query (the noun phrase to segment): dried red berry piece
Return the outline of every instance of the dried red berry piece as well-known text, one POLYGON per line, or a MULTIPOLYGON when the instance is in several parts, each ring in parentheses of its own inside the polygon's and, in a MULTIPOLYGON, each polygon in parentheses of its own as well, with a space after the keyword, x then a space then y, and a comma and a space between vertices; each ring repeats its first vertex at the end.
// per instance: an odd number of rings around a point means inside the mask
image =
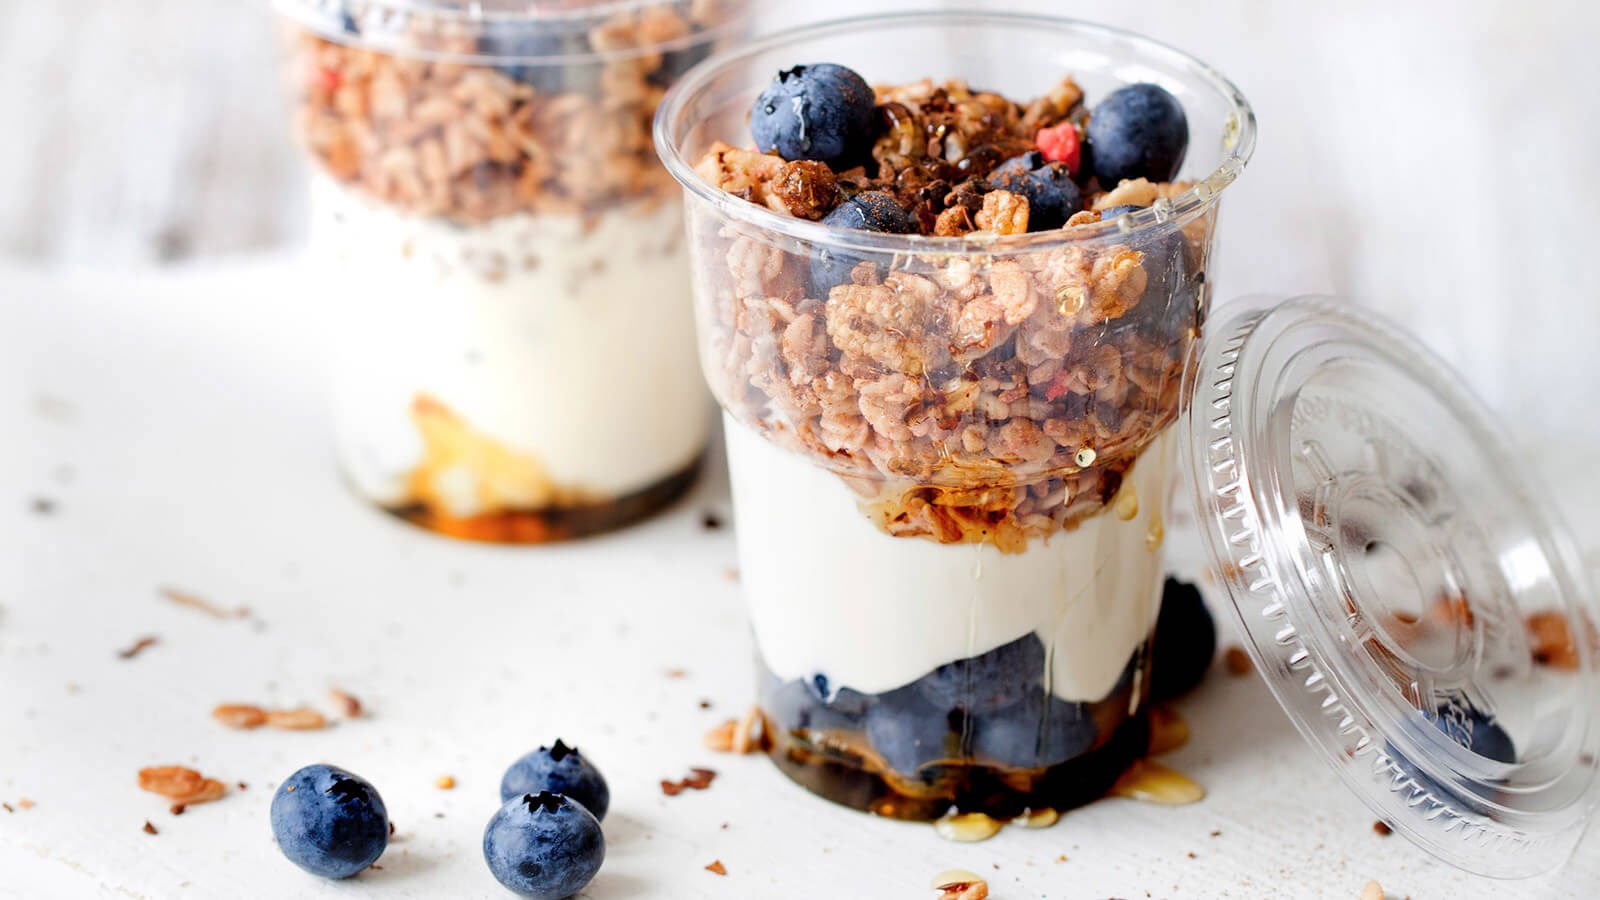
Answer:
POLYGON ((1069 121, 1051 127, 1042 129, 1036 134, 1035 143, 1046 160, 1065 164, 1071 173, 1076 177, 1081 163, 1081 142, 1075 125, 1069 121))

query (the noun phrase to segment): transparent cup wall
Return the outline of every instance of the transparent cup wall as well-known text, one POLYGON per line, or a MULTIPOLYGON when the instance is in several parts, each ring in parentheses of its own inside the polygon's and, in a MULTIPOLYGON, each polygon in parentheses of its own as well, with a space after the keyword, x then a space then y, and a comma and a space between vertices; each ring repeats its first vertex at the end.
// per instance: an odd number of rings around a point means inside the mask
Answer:
POLYGON ((1247 113, 1222 82, 1182 56, 1115 33, 976 15, 836 27, 734 57, 691 80, 663 111, 657 133, 690 191, 689 226, 703 369, 724 411, 745 593, 760 657, 760 698, 776 762, 796 781, 835 801, 890 816, 925 820, 957 809, 1003 816, 1080 804, 1099 796, 1147 747, 1148 642, 1161 599, 1163 514, 1173 467, 1182 366, 1204 323, 1217 193, 1238 169, 1217 173, 1247 113), (843 232, 784 217, 694 183, 691 167, 717 139, 743 144, 749 102, 779 68, 818 60, 850 64, 874 83, 956 77, 1021 100, 1041 94, 1071 72, 1092 102, 1131 76, 1161 81, 1184 101, 1193 135, 1184 178, 1213 177, 1202 197, 1156 202, 1163 210, 1084 228, 980 242, 843 232))
POLYGON ((445 534, 490 541, 539 542, 579 536, 627 524, 669 503, 692 483, 714 411, 696 368, 681 198, 654 155, 648 127, 667 85, 743 26, 739 4, 702 2, 609 3, 600 14, 558 3, 472 4, 286 3, 296 128, 311 161, 314 265, 306 286, 327 296, 338 453, 346 478, 360 494, 397 515, 445 534))

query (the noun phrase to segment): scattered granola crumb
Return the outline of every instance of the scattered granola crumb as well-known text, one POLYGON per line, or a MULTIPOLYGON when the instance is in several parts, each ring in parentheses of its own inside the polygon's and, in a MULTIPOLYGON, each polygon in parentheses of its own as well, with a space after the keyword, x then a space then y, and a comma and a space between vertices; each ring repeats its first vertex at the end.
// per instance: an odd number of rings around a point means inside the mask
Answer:
POLYGON ((1369 880, 1364 887, 1359 900, 1385 900, 1385 894, 1379 883, 1374 880, 1369 880))
POLYGON ((710 750, 723 753, 732 752, 734 733, 738 723, 733 719, 727 719, 710 730, 703 736, 703 743, 710 750))
POLYGON ((727 871, 721 860, 714 860, 713 862, 705 866, 704 869, 720 876, 727 876, 727 871))
POLYGON ((441 819, 445 818, 445 814, 442 812, 435 812, 434 815, 435 818, 441 819))
POLYGON ((703 698, 697 702, 700 709, 705 710, 712 708, 713 705, 711 700, 703 698))
POLYGON ((0 802, 0 808, 4 808, 7 813, 14 813, 15 809, 8 803, 0 802))
POLYGON ((1210 832, 1210 836, 1213 838, 1219 837, 1223 834, 1221 829, 1215 829, 1210 832))
POLYGON ((177 804, 172 804, 169 808, 170 813, 175 816, 180 816, 184 814, 187 808, 186 804, 179 803, 177 804))
POLYGON ((711 531, 721 530, 723 524, 722 519, 714 512, 708 511, 704 513, 702 520, 702 526, 704 530, 711 531))
POLYGON ((963 870, 949 870, 936 875, 932 882, 933 889, 940 891, 939 900, 985 900, 988 896, 988 886, 985 880, 974 873, 963 870))
POLYGON ((723 570, 723 576, 726 581, 736 583, 740 581, 739 569, 730 567, 723 570))
POLYGON ((28 810, 34 808, 36 805, 31 799, 23 798, 18 801, 17 806, 23 810, 28 810))
POLYGON ((1186 855, 1188 859, 1197 859, 1197 854, 1193 851, 1189 851, 1186 855))
POLYGON ((1372 826, 1372 830, 1380 837, 1386 837, 1393 833, 1393 829, 1387 823, 1381 820, 1375 820, 1372 826))
POLYGON ((672 679, 680 679, 686 677, 688 673, 687 670, 680 668, 668 668, 664 673, 667 678, 672 679))
POLYGON ((395 834, 396 830, 394 823, 391 821, 389 824, 389 833, 392 837, 395 834))
POLYGON ((198 610, 220 619, 236 618, 241 619, 250 617, 249 607, 241 607, 231 610, 224 609, 197 595, 169 587, 160 589, 161 596, 178 605, 198 610))
POLYGON ((1534 659, 1537 663, 1562 671, 1575 671, 1579 668, 1580 660, 1566 616, 1557 611, 1538 611, 1527 616, 1526 626, 1533 645, 1532 650, 1534 659))
POLYGON ((664 779, 660 780, 661 790, 665 796, 676 796, 686 789, 703 790, 708 789, 717 774, 714 770, 696 767, 689 770, 689 774, 679 781, 664 779))
POLYGON ((727 830, 729 827, 729 822, 724 822, 719 826, 721 830, 727 830))
POLYGON ((312 730, 324 728, 327 723, 325 717, 319 712, 308 707, 302 707, 292 710, 274 710, 266 712, 266 723, 272 727, 289 730, 312 730))
POLYGON ((237 784, 237 788, 242 791, 248 790, 248 783, 240 780, 237 784))
POLYGON ((1068 857, 1064 854, 1062 854, 1057 857, 1055 861, 1058 863, 1064 863, 1068 861, 1068 857))
POLYGON ((256 706, 241 704, 222 704, 215 707, 212 712, 212 717, 228 727, 247 730, 256 728, 267 723, 267 712, 256 706))
POLYGON ((456 781, 452 775, 445 774, 437 777, 434 782, 435 787, 442 790, 452 790, 456 785, 456 781))
POLYGON ((1230 645, 1225 650, 1223 656, 1225 668, 1228 674, 1235 677, 1241 677, 1249 674, 1253 668, 1252 662, 1246 651, 1238 645, 1230 645))
POLYGON ((337 688, 332 688, 329 692, 329 698, 342 716, 346 718, 356 718, 361 716, 363 711, 362 705, 358 698, 351 694, 337 688))
POLYGON ((143 825, 143 832, 150 835, 155 835, 159 834, 158 829, 148 820, 146 820, 143 825))
POLYGON ((118 652, 118 658, 125 660, 132 659, 148 648, 159 643, 159 637, 148 635, 139 638, 130 646, 118 652))
POLYGON ((47 516, 53 514, 57 507, 56 501, 46 497, 36 497, 32 499, 31 507, 33 513, 40 516, 47 516))
POLYGON ((66 693, 75 695, 81 693, 82 689, 81 685, 76 682, 68 682, 65 686, 66 693))

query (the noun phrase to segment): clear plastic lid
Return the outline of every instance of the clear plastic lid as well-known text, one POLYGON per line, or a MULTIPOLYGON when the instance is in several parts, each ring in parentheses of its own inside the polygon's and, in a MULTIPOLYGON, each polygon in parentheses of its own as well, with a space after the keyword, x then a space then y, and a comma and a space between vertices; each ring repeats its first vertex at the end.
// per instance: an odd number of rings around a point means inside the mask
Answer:
POLYGON ((1253 661, 1300 732, 1380 818, 1434 855, 1471 872, 1518 878, 1551 869, 1569 857, 1596 805, 1600 688, 1596 600, 1548 493, 1538 488, 1493 419, 1431 352, 1370 312, 1323 298, 1300 298, 1276 304, 1250 301, 1222 307, 1186 377, 1192 398, 1187 458, 1203 539, 1223 578, 1253 661))

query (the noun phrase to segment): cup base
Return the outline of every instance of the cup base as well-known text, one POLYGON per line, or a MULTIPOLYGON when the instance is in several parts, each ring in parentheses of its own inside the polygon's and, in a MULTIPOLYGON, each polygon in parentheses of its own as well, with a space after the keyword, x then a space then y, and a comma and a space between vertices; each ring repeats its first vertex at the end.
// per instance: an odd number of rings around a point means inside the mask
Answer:
POLYGON ((1132 763, 1148 755, 1151 727, 1143 709, 1118 724, 1106 741, 1087 753, 1055 765, 1036 769, 1007 768, 972 762, 939 764, 925 767, 912 779, 874 764, 870 752, 860 752, 853 737, 828 731, 815 735, 802 731, 785 731, 767 722, 767 753, 785 775, 811 792, 838 804, 890 818, 929 822, 953 813, 982 813, 1000 820, 1014 819, 1030 811, 1071 809, 1101 799, 1132 763))
POLYGON ((421 528, 450 537, 470 541, 507 544, 545 544, 578 539, 619 529, 642 521, 671 505, 687 493, 698 477, 704 457, 698 457, 686 467, 640 490, 609 501, 572 506, 504 510, 468 517, 453 516, 428 506, 417 504, 400 507, 383 507, 386 512, 421 528))

